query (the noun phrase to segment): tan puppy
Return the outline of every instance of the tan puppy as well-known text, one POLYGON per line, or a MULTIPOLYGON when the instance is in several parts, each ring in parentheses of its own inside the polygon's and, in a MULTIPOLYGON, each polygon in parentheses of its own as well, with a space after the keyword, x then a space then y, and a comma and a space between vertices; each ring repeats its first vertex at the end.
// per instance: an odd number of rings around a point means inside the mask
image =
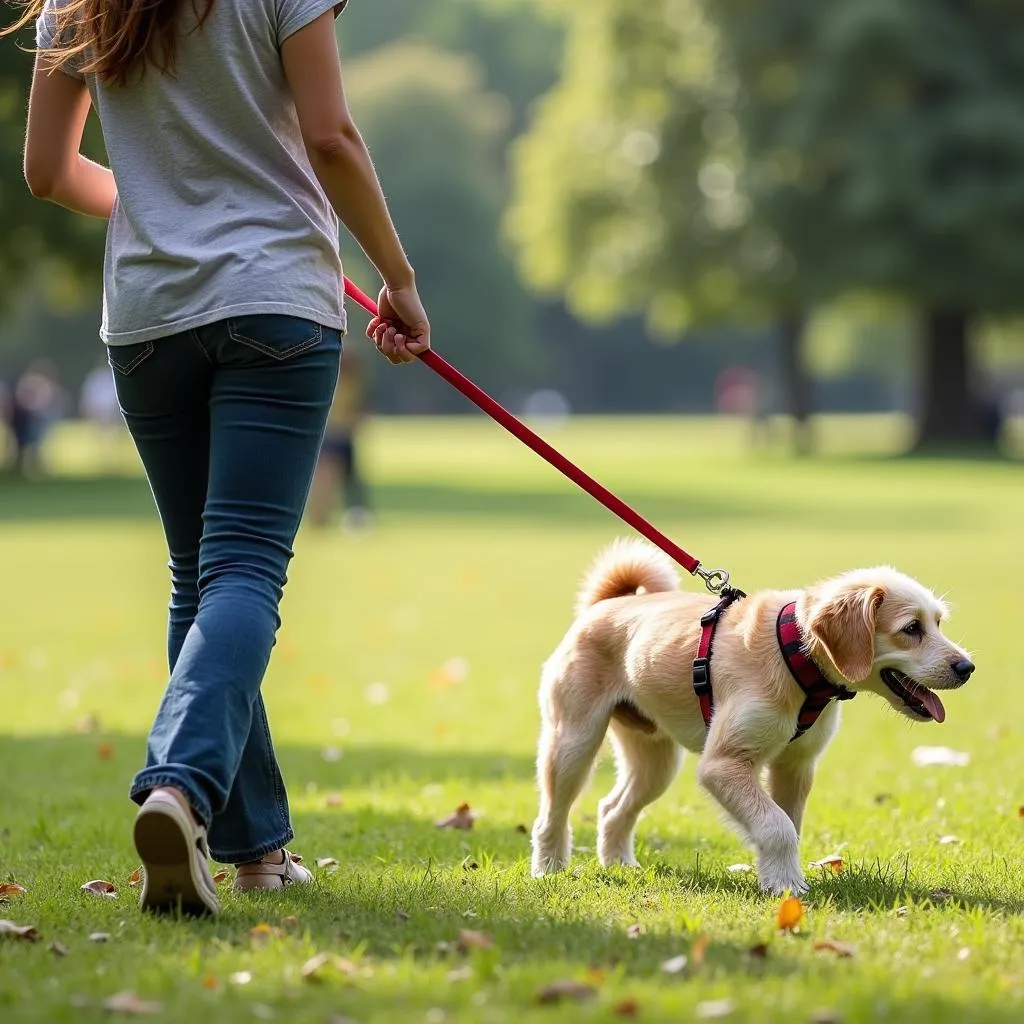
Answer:
POLYGON ((679 770, 684 748, 701 754, 696 776, 755 847, 760 886, 773 893, 806 891, 797 842, 816 762, 839 726, 839 704, 833 700, 807 732, 791 742, 805 696, 783 659, 775 627, 780 611, 793 600, 806 652, 828 681, 855 691, 874 691, 913 721, 944 720, 945 711, 933 691, 963 686, 975 668, 966 652, 940 634, 946 606, 923 585, 891 568, 856 570, 800 591, 761 591, 726 609, 716 630, 711 666, 715 713, 707 730, 692 685, 692 666, 701 633, 700 618, 717 600, 706 594, 680 592, 676 567, 668 557, 643 541, 619 541, 604 552, 586 577, 578 597, 576 621, 544 666, 539 693, 542 722, 537 765, 541 807, 532 832, 534 877, 566 868, 571 852, 570 810, 587 781, 609 725, 617 768, 617 784, 599 806, 598 855, 602 865, 635 865, 633 832, 641 810, 665 792, 679 770), (767 768, 768 793, 759 778, 767 768))

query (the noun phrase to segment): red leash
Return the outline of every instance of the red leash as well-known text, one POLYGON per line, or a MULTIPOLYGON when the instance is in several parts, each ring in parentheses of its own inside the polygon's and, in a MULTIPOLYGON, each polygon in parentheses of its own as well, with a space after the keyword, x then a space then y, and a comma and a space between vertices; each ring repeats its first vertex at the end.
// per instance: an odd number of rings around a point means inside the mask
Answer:
MULTIPOLYGON (((680 564, 689 572, 702 578, 712 593, 719 593, 728 585, 729 573, 723 569, 705 570, 701 563, 657 529, 628 505, 561 454, 442 357, 431 349, 417 357, 479 408, 572 481, 680 564)), ((371 298, 346 277, 344 281, 345 294, 373 316, 377 316, 377 305, 371 298)))

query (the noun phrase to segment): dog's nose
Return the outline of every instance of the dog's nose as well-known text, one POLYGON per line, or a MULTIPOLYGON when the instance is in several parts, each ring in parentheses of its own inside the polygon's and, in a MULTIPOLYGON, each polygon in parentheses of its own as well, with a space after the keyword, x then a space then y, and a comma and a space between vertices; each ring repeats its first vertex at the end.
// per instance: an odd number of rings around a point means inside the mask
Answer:
POLYGON ((975 671, 975 667, 974 663, 967 659, 962 659, 954 662, 951 667, 954 674, 961 682, 966 682, 975 671))

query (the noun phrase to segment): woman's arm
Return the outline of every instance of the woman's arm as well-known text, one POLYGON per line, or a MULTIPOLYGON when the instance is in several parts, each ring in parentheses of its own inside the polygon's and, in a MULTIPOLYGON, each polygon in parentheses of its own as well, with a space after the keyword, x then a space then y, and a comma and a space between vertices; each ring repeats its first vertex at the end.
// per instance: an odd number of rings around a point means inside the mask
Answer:
POLYGON ((380 273, 387 286, 396 290, 411 286, 414 276, 393 224, 375 171, 368 152, 348 109, 342 82, 333 13, 329 11, 284 40, 281 49, 283 67, 294 101, 304 142, 314 171, 335 211, 380 273))
POLYGON ((31 87, 24 161, 25 176, 32 194, 85 215, 109 220, 116 197, 116 188, 111 171, 81 156, 80 149, 84 127, 92 102, 84 82, 63 72, 44 54, 38 54, 31 87))

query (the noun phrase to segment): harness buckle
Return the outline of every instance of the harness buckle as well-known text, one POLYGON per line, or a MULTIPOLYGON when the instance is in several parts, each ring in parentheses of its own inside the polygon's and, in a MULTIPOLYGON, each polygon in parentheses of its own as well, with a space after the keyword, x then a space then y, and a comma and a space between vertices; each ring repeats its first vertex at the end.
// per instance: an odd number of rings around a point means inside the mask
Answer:
POLYGON ((706 627, 713 624, 719 619, 722 610, 720 606, 716 605, 704 613, 700 620, 701 627, 706 627))
POLYGON ((708 692, 710 688, 710 668, 709 659, 705 658, 698 658, 693 661, 693 687, 695 691, 699 696, 708 692))

